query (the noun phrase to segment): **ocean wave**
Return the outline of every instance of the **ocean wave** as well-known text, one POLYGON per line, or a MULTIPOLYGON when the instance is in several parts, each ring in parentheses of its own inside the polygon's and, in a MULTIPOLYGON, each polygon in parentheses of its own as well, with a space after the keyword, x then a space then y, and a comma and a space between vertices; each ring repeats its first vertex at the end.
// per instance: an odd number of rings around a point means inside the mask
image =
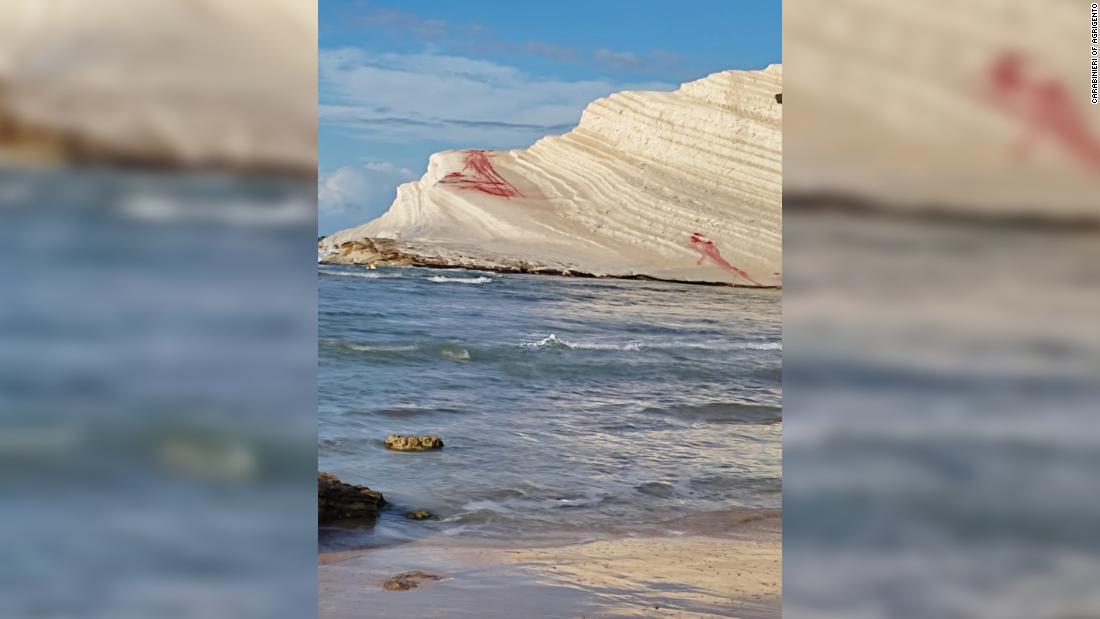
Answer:
POLYGON ((554 334, 550 335, 538 341, 521 343, 522 347, 530 349, 554 348, 574 350, 616 350, 633 351, 640 350, 644 346, 639 342, 632 342, 624 344, 602 343, 573 342, 560 338, 554 334))
POLYGON ((738 342, 716 343, 690 342, 653 342, 647 343, 636 341, 620 343, 573 342, 559 337, 555 334, 551 334, 541 340, 521 343, 521 347, 534 350, 541 349, 602 350, 632 352, 650 349, 659 350, 695 349, 717 351, 754 350, 782 350, 782 344, 778 342, 738 342))
MULTIPOLYGON (((324 269, 319 269, 319 274, 327 276, 342 277, 352 277, 370 279, 409 278, 414 276, 388 272, 383 272, 371 270, 351 271, 324 269)), ((491 283, 494 279, 488 276, 468 277, 434 276, 422 278, 414 278, 436 283, 479 284, 491 283)))
POLYGON ((390 277, 402 277, 398 275, 391 275, 374 272, 369 272, 339 271, 320 269, 319 274, 330 276, 347 277, 354 277, 372 279, 378 279, 390 277))
POLYGON ((739 342, 717 343, 677 342, 675 343, 657 343, 644 345, 646 348, 661 349, 696 349, 718 351, 751 350, 782 350, 782 344, 779 342, 739 342))
POLYGON ((348 348, 361 352, 411 352, 419 349, 418 345, 376 345, 354 344, 347 344, 348 348))
POLYGON ((727 402, 717 402, 702 404, 682 404, 669 406, 651 407, 642 410, 643 414, 652 414, 664 417, 687 419, 712 423, 763 425, 772 425, 782 423, 782 407, 763 404, 727 402))
POLYGON ((551 510, 592 508, 611 503, 619 503, 622 497, 610 490, 592 490, 588 492, 561 496, 532 496, 525 493, 521 496, 502 498, 483 498, 471 500, 462 505, 459 512, 447 519, 468 524, 483 522, 487 515, 507 515, 530 514, 534 512, 544 512, 551 510))
POLYGON ((469 361, 471 356, 468 350, 464 348, 455 346, 444 346, 440 351, 441 357, 457 361, 469 361))
POLYGON ((255 227, 280 227, 310 222, 315 216, 315 207, 313 201, 305 198, 290 198, 277 202, 226 197, 219 199, 192 199, 185 195, 164 196, 148 194, 131 197, 121 204, 121 213, 136 220, 161 224, 170 223, 192 223, 255 227))
POLYGON ((445 276, 433 276, 428 278, 428 281, 439 283, 451 283, 474 284, 482 284, 491 282, 493 278, 485 276, 481 276, 474 278, 451 277, 445 276))

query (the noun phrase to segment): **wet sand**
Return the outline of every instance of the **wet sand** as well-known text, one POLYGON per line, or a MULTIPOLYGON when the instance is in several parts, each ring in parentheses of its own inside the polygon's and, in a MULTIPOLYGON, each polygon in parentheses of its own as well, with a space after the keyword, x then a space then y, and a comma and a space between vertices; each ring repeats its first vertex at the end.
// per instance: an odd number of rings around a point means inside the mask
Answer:
POLYGON ((602 539, 585 543, 537 547, 494 545, 443 536, 386 548, 322 553, 319 558, 320 616, 332 619, 348 617, 576 617, 599 618, 624 617, 780 617, 781 588, 781 541, 778 511, 749 521, 741 517, 736 530, 708 531, 727 519, 685 518, 682 523, 693 525, 691 534, 602 539), (392 577, 409 571, 421 571, 442 577, 437 581, 422 581, 419 587, 406 591, 385 591, 383 584, 392 577))

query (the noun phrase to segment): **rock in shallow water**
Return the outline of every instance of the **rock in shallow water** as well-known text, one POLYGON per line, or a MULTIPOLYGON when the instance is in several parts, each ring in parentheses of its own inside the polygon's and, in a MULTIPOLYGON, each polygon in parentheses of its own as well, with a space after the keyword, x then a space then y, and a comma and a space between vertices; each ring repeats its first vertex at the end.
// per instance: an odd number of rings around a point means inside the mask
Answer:
POLYGON ((354 519, 375 518, 386 503, 382 494, 366 487, 343 483, 334 475, 318 472, 318 522, 354 519))
POLYGON ((405 513, 405 518, 412 520, 423 520, 430 519, 434 516, 429 511, 423 510, 419 510, 405 513))
POLYGON ((436 581, 441 580, 440 576, 435 575, 420 571, 413 571, 400 574, 385 582, 383 586, 386 590, 395 591, 401 591, 418 588, 420 580, 429 580, 436 581))
POLYGON ((439 449, 444 446, 443 442, 440 437, 433 435, 389 435, 385 442, 385 447, 392 450, 401 451, 421 451, 439 449))

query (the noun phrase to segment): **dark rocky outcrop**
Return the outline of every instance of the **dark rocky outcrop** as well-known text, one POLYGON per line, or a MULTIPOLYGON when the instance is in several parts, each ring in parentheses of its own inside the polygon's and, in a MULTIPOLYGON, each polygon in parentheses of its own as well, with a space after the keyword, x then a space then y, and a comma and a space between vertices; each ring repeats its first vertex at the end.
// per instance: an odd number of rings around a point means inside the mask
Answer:
POLYGON ((386 503, 382 494, 364 486, 358 486, 342 482, 334 475, 318 472, 318 519, 320 523, 342 520, 375 518, 386 503))
POLYGON ((385 448, 397 451, 423 451, 443 448, 444 444, 440 437, 433 435, 391 435, 386 438, 385 444, 385 448))
POLYGON ((395 591, 403 591, 419 587, 419 581, 427 580, 436 581, 441 580, 440 576, 420 571, 413 571, 400 574, 386 581, 383 586, 386 590, 395 591))

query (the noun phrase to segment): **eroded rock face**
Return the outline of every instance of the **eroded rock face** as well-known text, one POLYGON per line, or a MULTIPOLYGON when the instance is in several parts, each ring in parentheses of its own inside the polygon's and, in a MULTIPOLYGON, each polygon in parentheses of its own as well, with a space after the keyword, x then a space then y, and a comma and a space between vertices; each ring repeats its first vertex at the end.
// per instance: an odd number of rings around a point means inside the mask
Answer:
POLYGON ((341 482, 336 476, 326 473, 318 473, 318 522, 328 522, 342 520, 375 518, 386 503, 382 494, 364 486, 358 486, 341 482))
POLYGON ((386 448, 397 451, 423 451, 443 448, 444 444, 440 437, 433 435, 391 435, 386 438, 385 444, 386 448))

